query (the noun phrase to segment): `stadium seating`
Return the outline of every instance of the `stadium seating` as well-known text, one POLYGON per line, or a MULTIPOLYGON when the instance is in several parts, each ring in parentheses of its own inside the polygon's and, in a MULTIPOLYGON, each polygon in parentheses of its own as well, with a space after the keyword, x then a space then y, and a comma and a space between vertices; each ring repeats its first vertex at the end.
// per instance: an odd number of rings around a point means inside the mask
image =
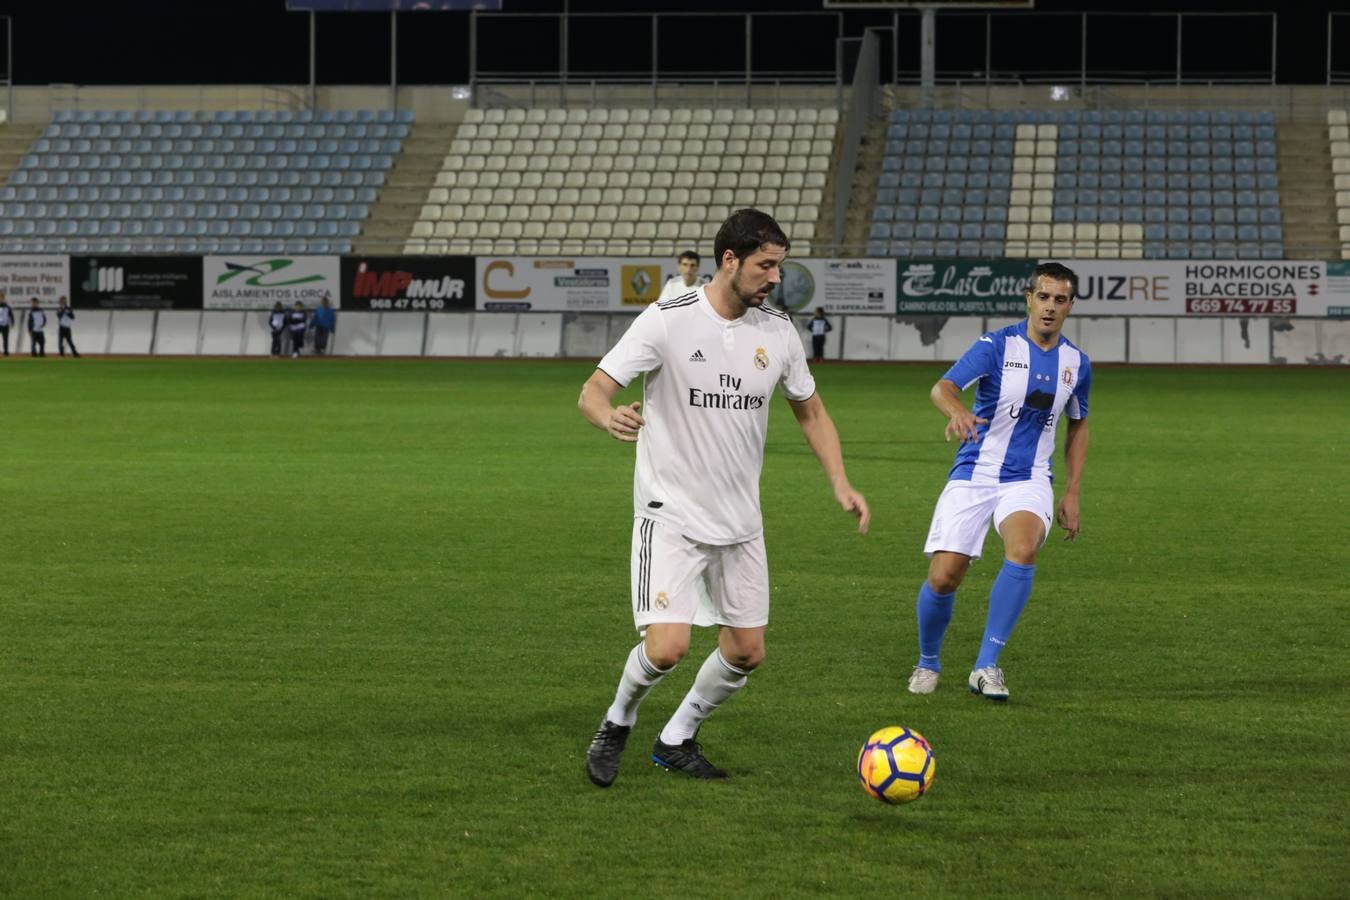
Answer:
POLYGON ((410 128, 411 113, 387 111, 233 111, 209 113, 142 111, 58 111, 0 190, 0 250, 12 252, 348 252, 410 128))
POLYGON ((984 111, 898 110, 891 113, 866 254, 876 256, 1071 256, 1081 258, 1282 258, 1283 250, 1273 114, 1217 111, 984 111))
POLYGON ((1336 212, 1342 259, 1350 259, 1350 113, 1343 109, 1328 110, 1327 119, 1331 160, 1334 183, 1336 212))
POLYGON ((792 237, 794 255, 809 254, 835 140, 838 112, 833 109, 593 109, 472 110, 450 143, 444 162, 404 248, 410 253, 646 255, 668 256, 695 247, 711 256, 711 237, 732 209, 751 204, 774 214, 792 237))

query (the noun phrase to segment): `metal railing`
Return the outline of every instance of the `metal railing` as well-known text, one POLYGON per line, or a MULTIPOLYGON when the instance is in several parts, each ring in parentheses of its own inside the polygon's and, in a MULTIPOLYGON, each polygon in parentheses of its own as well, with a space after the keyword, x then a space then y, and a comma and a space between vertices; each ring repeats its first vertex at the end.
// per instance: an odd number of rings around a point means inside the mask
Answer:
MULTIPOLYGON (((827 20, 830 40, 843 36, 844 14, 836 12, 771 12, 749 13, 713 12, 522 13, 476 11, 470 16, 469 76, 471 89, 476 103, 478 84, 555 80, 564 90, 574 80, 597 81, 611 78, 632 83, 646 82, 654 87, 661 82, 687 82, 699 80, 738 81, 748 90, 756 82, 796 79, 804 83, 834 83, 835 71, 822 65, 816 72, 799 68, 790 71, 756 66, 755 22, 787 16, 797 19, 827 20), (608 70, 604 72, 575 68, 572 64, 572 30, 574 24, 602 20, 648 20, 649 50, 648 68, 641 70, 608 70), (743 67, 733 71, 684 66, 685 60, 663 62, 661 55, 662 22, 687 22, 693 19, 706 19, 741 23, 743 67), (482 65, 480 57, 481 28, 485 24, 500 21, 528 22, 536 29, 557 22, 558 65, 548 70, 491 69, 482 65)), ((761 52, 777 49, 769 46, 761 52)))
POLYGON ((1327 56, 1326 65, 1328 86, 1346 84, 1350 84, 1350 49, 1344 40, 1338 45, 1334 39, 1339 27, 1350 30, 1350 12, 1329 12, 1327 16, 1327 56), (1339 55, 1335 52, 1339 49, 1339 55))

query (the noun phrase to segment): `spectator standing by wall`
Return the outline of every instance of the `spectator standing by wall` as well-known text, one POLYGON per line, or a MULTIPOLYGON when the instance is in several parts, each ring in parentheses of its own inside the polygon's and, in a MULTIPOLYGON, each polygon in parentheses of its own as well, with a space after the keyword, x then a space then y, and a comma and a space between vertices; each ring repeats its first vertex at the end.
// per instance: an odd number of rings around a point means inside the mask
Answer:
POLYGON ((3 356, 9 356, 9 332, 14 319, 13 308, 7 303, 5 293, 0 290, 0 341, 3 341, 3 356))
POLYGON ((329 337, 335 329, 336 319, 336 312, 332 307, 329 295, 325 294, 313 316, 314 340, 314 347, 316 355, 323 355, 326 351, 329 337))
POLYGON ((290 333, 292 352, 292 358, 299 358, 305 341, 305 335, 308 325, 308 318, 302 302, 297 301, 291 311, 286 314, 286 323, 290 333))
POLYGON ((40 303, 38 297, 32 297, 31 302, 31 308, 27 321, 27 329, 30 340, 30 352, 33 357, 45 357, 45 329, 47 321, 47 315, 40 307, 40 303))
POLYGON ((824 360, 826 335, 833 327, 826 317, 823 307, 818 307, 815 316, 808 323, 812 338, 813 354, 813 361, 818 362, 824 360))
POLYGON ((77 358, 81 357, 73 342, 73 324, 75 316, 73 310, 67 303, 67 298, 63 296, 58 299, 57 315, 58 319, 58 348, 61 356, 65 356, 65 348, 68 344, 72 355, 77 358))
POLYGON ((280 302, 276 302, 269 316, 268 322, 271 332, 272 341, 270 353, 274 358, 282 355, 282 338, 286 329, 287 315, 280 302))

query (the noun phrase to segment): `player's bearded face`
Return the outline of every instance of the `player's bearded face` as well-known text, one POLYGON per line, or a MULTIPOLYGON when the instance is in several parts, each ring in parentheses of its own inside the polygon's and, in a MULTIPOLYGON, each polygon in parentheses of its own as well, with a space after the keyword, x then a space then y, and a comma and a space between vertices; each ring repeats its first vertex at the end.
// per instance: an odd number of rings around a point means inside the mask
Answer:
POLYGON ((738 299, 748 307, 759 307, 764 303, 768 295, 781 281, 781 263, 787 252, 782 248, 766 245, 769 249, 762 248, 752 253, 743 260, 738 260, 736 269, 731 282, 732 289, 738 299))

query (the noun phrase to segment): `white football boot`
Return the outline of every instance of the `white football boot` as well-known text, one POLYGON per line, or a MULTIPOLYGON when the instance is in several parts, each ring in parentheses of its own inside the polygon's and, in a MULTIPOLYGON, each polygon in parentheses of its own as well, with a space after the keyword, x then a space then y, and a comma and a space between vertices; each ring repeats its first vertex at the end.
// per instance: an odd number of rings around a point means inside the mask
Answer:
POLYGON ((1001 668, 994 666, 989 666, 972 671, 968 680, 968 685, 971 692, 996 701, 1006 701, 1010 695, 1001 668))
POLYGON ((931 694, 936 690, 939 680, 939 673, 933 669, 915 666, 908 682, 908 692, 915 694, 931 694))

